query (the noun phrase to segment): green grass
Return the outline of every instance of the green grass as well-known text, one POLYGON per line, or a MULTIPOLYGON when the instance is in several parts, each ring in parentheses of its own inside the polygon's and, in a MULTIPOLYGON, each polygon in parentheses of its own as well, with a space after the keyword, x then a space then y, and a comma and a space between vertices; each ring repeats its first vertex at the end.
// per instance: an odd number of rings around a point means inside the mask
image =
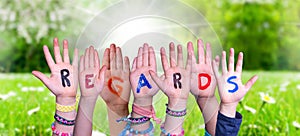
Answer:
MULTIPOLYGON (((255 73, 259 75, 259 79, 243 100, 242 104, 254 108, 257 112, 253 114, 244 109, 240 103, 237 110, 243 115, 243 122, 240 130, 239 135, 300 135, 300 130, 293 126, 292 122, 295 121, 300 122, 300 110, 299 108, 300 102, 299 98, 300 94, 300 87, 298 90, 296 86, 300 86, 300 73, 292 72, 244 72, 244 83, 248 78, 255 73), (263 102, 260 97, 259 92, 263 92, 267 93, 276 100, 276 104, 266 104, 260 109, 263 102), (256 124, 256 128, 250 127, 256 124), (285 87, 287 91, 283 91, 285 87)), ((50 124, 54 121, 53 117, 55 109, 55 97, 50 95, 50 91, 44 87, 42 83, 30 74, 0 74, 0 94, 6 94, 13 91, 16 95, 4 100, 0 100, 0 136, 27 135, 32 135, 36 136, 41 135, 51 135, 50 124), (37 107, 40 106, 40 110, 30 116, 26 112, 37 107), (43 87, 44 90, 37 91, 37 87, 43 87), (27 88, 34 91, 23 92, 27 88), (33 128, 29 126, 35 126, 33 128)), ((204 124, 201 113, 193 97, 191 95, 188 104, 188 113, 184 125, 186 135, 191 136, 204 135, 203 123, 204 124)), ((108 133, 108 128, 107 113, 105 105, 100 98, 97 103, 94 115, 94 129, 104 133, 108 133)), ((166 97, 160 92, 154 99, 157 116, 164 119, 165 113, 165 104, 167 101, 166 97)), ((156 135, 160 132, 158 125, 156 125, 156 135)))

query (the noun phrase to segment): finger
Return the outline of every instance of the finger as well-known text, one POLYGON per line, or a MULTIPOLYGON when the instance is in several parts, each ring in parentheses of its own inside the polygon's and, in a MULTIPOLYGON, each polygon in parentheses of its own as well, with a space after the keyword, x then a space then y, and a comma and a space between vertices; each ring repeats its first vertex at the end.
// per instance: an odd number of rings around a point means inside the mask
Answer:
POLYGON ((244 53, 240 52, 238 58, 238 60, 236 66, 236 72, 241 73, 242 73, 243 59, 243 54, 244 53))
POLYGON ((101 93, 102 89, 103 90, 105 78, 105 73, 107 69, 107 68, 105 65, 103 66, 102 67, 99 71, 98 78, 98 84, 100 85, 100 89, 99 87, 101 93))
POLYGON ((198 50, 198 63, 200 64, 204 64, 205 63, 204 60, 204 47, 203 42, 200 38, 197 42, 198 50))
POLYGON ((179 45, 177 47, 177 53, 178 51, 177 57, 177 61, 178 65, 180 68, 184 68, 183 60, 183 56, 182 47, 183 46, 179 45))
POLYGON ((168 62, 166 54, 165 49, 162 47, 160 51, 161 53, 161 59, 164 71, 166 74, 166 72, 169 68, 168 62))
POLYGON ((110 47, 110 69, 116 69, 116 48, 115 44, 111 44, 110 47))
POLYGON ((165 90, 163 80, 162 81, 160 77, 158 77, 157 73, 153 72, 155 71, 150 70, 149 72, 152 79, 161 90, 165 90))
POLYGON ((130 70, 130 65, 129 58, 126 56, 125 55, 124 62, 125 62, 124 71, 129 72, 130 70))
POLYGON ((106 48, 103 55, 103 62, 102 66, 105 65, 109 71, 110 68, 110 60, 109 62, 110 54, 110 49, 108 48, 106 48))
MULTIPOLYGON (((105 65, 103 66, 102 67, 99 71, 98 78, 100 80, 104 83, 105 75, 105 73, 107 69, 107 67, 105 65)), ((102 90, 102 89, 101 88, 101 90, 102 90)))
POLYGON ((217 79, 218 79, 219 75, 220 76, 218 71, 219 69, 219 65, 220 61, 219 58, 220 60, 219 56, 216 56, 215 60, 212 61, 212 65, 213 71, 217 79))
POLYGON ((189 53, 188 54, 186 65, 186 70, 191 71, 192 59, 192 55, 193 54, 189 53))
POLYGON ((59 45, 57 37, 56 39, 55 37, 53 42, 54 46, 54 54, 56 63, 61 63, 62 62, 62 58, 61 57, 59 45))
POLYGON ((143 53, 142 60, 143 58, 142 62, 143 60, 143 66, 149 66, 148 59, 149 61, 149 54, 148 56, 149 51, 149 47, 147 43, 146 42, 143 46, 143 53))
POLYGON ((41 81, 48 87, 48 86, 50 82, 49 78, 45 75, 42 73, 38 71, 32 71, 32 74, 36 77, 41 81))
POLYGON ((89 66, 90 68, 94 68, 95 64, 94 66, 95 59, 94 54, 95 51, 93 46, 90 46, 89 53, 89 66))
POLYGON ((48 65, 51 71, 52 66, 55 64, 54 60, 53 60, 48 48, 45 44, 43 47, 44 54, 48 65))
POLYGON ((118 47, 116 49, 116 65, 117 69, 123 69, 123 58, 122 54, 121 49, 122 48, 118 47))
POLYGON ((68 41, 67 40, 63 40, 63 55, 64 63, 70 63, 69 55, 68 50, 68 41))
POLYGON ((82 72, 84 71, 84 56, 80 56, 80 62, 79 71, 82 72))
POLYGON ((176 56, 175 51, 175 46, 173 42, 172 41, 169 45, 169 53, 170 57, 169 55, 170 61, 170 67, 176 67, 176 58, 175 60, 176 56))
POLYGON ((137 57, 135 57, 133 61, 132 67, 131 71, 135 71, 135 70, 137 67, 137 57))
POLYGON ((151 66, 155 67, 156 70, 156 60, 155 53, 153 47, 150 46, 149 51, 149 66, 151 66))
POLYGON ((246 92, 247 91, 249 91, 253 84, 257 81, 258 77, 256 74, 255 76, 254 76, 249 80, 248 81, 245 85, 246 92))
POLYGON ((222 73, 223 75, 227 73, 227 66, 226 57, 226 53, 224 50, 222 53, 222 73))
POLYGON ((229 61, 228 70, 230 72, 234 72, 234 50, 235 49, 231 48, 230 49, 229 61))
POLYGON ((138 68, 142 67, 143 63, 143 49, 141 46, 138 51, 137 62, 137 68, 138 68))
POLYGON ((206 45, 206 52, 205 63, 209 65, 211 65, 212 61, 211 63, 212 60, 212 57, 211 46, 208 42, 206 45))
POLYGON ((85 69, 88 69, 89 67, 89 48, 86 48, 84 56, 84 65, 85 69))
POLYGON ((74 49, 73 60, 72 65, 76 68, 78 68, 78 49, 76 48, 74 49))
POLYGON ((96 70, 97 69, 101 68, 100 67, 100 62, 99 55, 97 50, 94 50, 94 55, 95 53, 94 58, 95 62, 94 62, 96 70))
POLYGON ((192 42, 188 42, 187 47, 188 53, 191 53, 192 55, 192 64, 196 64, 196 61, 194 53, 194 48, 192 42))

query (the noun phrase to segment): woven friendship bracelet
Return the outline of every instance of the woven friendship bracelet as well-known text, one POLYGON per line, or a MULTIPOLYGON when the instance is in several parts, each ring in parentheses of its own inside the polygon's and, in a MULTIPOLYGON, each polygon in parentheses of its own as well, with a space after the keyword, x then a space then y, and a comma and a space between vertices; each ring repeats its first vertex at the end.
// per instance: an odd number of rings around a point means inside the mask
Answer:
POLYGON ((68 120, 56 114, 55 113, 54 118, 58 123, 63 125, 70 126, 75 125, 75 120, 68 120))
POLYGON ((171 116, 177 117, 181 117, 186 115, 186 109, 185 109, 181 111, 174 111, 168 108, 168 106, 166 103, 167 108, 166 109, 166 114, 170 115, 171 116))
POLYGON ((51 127, 53 134, 60 136, 71 136, 74 135, 70 132, 68 133, 60 132, 57 130, 56 129, 54 121, 51 125, 51 127))
POLYGON ((150 124, 149 128, 143 131, 133 130, 135 129, 131 128, 131 124, 132 123, 128 122, 125 127, 119 135, 120 136, 126 136, 130 135, 129 136, 133 134, 137 135, 141 134, 139 135, 154 136, 154 127, 151 121, 150 124))
POLYGON ((70 112, 76 110, 76 103, 73 105, 67 106, 58 104, 57 102, 56 104, 56 110, 63 112, 70 112))
POLYGON ((162 133, 167 136, 184 136, 184 130, 183 128, 180 134, 173 134, 167 133, 167 132, 164 128, 162 124, 160 128, 162 133))
POLYGON ((133 125, 136 125, 145 123, 151 119, 148 117, 134 118, 131 117, 127 118, 129 117, 125 117, 123 118, 122 118, 116 121, 118 122, 122 121, 129 122, 133 125))

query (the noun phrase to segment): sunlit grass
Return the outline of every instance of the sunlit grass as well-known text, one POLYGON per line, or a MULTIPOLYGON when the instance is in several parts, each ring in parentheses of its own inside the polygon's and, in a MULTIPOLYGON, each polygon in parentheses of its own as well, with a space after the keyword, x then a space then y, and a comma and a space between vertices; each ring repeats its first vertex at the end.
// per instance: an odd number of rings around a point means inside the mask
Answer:
MULTIPOLYGON (((245 83, 254 73, 259 75, 259 79, 243 100, 243 102, 239 105, 237 110, 243 115, 243 122, 240 130, 239 135, 298 135, 300 134, 299 126, 300 118, 300 109, 298 108, 300 104, 299 95, 300 97, 300 73, 292 72, 262 72, 257 72, 244 72, 243 78, 245 83), (275 99, 275 104, 265 103, 262 107, 263 101, 260 96, 259 92, 264 92, 275 99), (251 112, 246 108, 244 110, 243 105, 252 108, 257 111, 255 113, 251 112)), ((50 135, 51 133, 50 125, 54 121, 53 117, 55 110, 55 97, 51 95, 50 91, 44 87, 42 83, 30 74, 0 74, 0 95, 13 94, 5 99, 2 99, 5 97, 0 97, 0 109, 1 113, 0 122, 0 135, 50 135), (28 111, 33 110, 30 115, 29 115, 28 111)), ((188 113, 184 124, 185 134, 189 136, 196 136, 204 134, 203 121, 201 113, 194 99, 191 95, 188 104, 188 113)), ((94 129, 104 133, 108 133, 108 126, 106 106, 99 97, 94 114, 94 129)), ((157 116, 164 119, 167 100, 164 94, 160 93, 154 100, 157 116)), ((156 134, 160 133, 159 125, 156 125, 156 134)))

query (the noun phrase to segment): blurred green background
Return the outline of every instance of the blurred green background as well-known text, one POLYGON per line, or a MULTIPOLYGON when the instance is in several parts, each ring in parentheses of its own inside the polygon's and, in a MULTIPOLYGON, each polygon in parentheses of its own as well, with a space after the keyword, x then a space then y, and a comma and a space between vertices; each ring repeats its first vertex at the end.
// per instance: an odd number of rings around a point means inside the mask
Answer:
MULTIPOLYGON (((243 51, 245 55, 244 69, 255 70, 300 70, 300 65, 297 61, 300 60, 300 0, 295 0, 223 0, 181 0, 186 4, 190 5, 204 15, 218 35, 225 50, 233 47, 238 51, 243 51)), ((53 37, 57 37, 66 38, 74 45, 85 25, 96 15, 106 7, 118 1, 112 0, 100 0, 91 2, 82 0, 74 1, 40 1, 36 0, 32 1, 27 0, 21 1, 1 0, 0 5, 0 72, 29 72, 35 69, 43 71, 48 71, 48 67, 44 61, 44 57, 42 51, 42 45, 48 45, 52 46, 52 41, 53 37)))
MULTIPOLYGON (((228 51, 232 46, 237 51, 244 51, 244 68, 243 81, 245 82, 254 74, 259 74, 259 79, 237 109, 243 116, 243 122, 239 135, 300 135, 300 111, 299 107, 300 75, 300 62, 300 8, 300 0, 181 0, 197 10, 204 15, 219 37, 224 50, 228 51), (261 92, 275 100, 273 104, 266 101, 260 96, 261 92)), ((34 70, 50 73, 41 46, 48 45, 51 49, 53 37, 65 38, 69 40, 70 45, 75 45, 77 39, 87 23, 106 7, 118 2, 118 0, 96 0, 92 2, 84 0, 68 1, 50 0, 46 1, 40 0, 1 0, 0 5, 0 104, 1 115, 0 122, 0 136, 13 135, 51 135, 50 125, 53 120, 54 104, 54 97, 40 81, 27 72, 34 70)), ((204 135, 204 125, 201 113, 191 95, 188 105, 188 110, 192 111, 186 119, 184 126, 187 135, 204 135)), ((105 105, 100 98, 96 107, 94 122, 94 130, 107 133, 108 129, 106 116, 105 105)), ((161 103, 154 103, 157 109, 165 109, 161 103)), ((157 110, 158 116, 163 118, 164 110, 157 110)), ((166 97, 161 100, 167 102, 166 97)), ((157 134, 159 129, 156 124, 157 134)))

